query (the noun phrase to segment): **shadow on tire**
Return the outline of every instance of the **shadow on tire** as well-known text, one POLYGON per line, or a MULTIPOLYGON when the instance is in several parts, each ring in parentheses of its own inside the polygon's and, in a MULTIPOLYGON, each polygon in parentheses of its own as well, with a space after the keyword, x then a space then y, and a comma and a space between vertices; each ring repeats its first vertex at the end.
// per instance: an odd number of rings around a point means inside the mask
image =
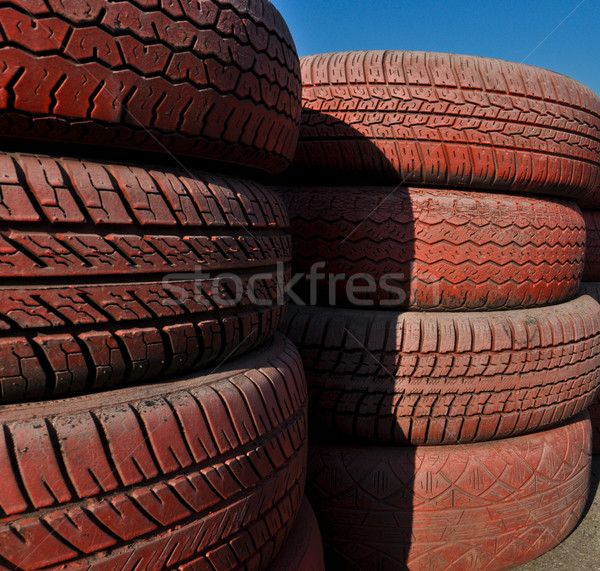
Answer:
MULTIPOLYGON (((292 307, 284 331, 299 345, 308 372, 309 400, 320 404, 310 412, 309 437, 314 445, 309 461, 307 493, 314 505, 323 535, 327 568, 332 570, 387 569, 404 569, 408 560, 412 534, 412 511, 415 459, 412 448, 403 448, 402 462, 364 462, 364 456, 371 450, 381 450, 372 435, 397 430, 393 391, 397 369, 396 354, 385 349, 398 344, 394 327, 380 328, 353 323, 353 315, 362 318, 361 309, 386 311, 406 308, 410 299, 415 237, 411 199, 405 187, 381 186, 381 181, 326 175, 328 156, 325 148, 322 174, 307 176, 299 169, 286 172, 277 188, 290 212, 293 240, 293 273, 308 275, 294 286, 295 301, 310 308, 292 307), (352 455, 329 463, 318 451, 321 444, 350 445, 352 455), (397 525, 391 532, 387 512, 379 522, 369 503, 373 499, 397 507, 397 525), (389 298, 380 278, 391 273, 395 274, 393 283, 399 302, 391 305, 378 303, 389 298), (377 286, 369 292, 351 290, 355 286, 365 286, 356 275, 374 277, 377 286), (356 414, 357 409, 377 409, 376 427, 356 414), (319 318, 319 308, 338 308, 339 319, 319 318), (324 262, 317 270, 325 276, 319 280, 310 277, 314 262, 324 262), (352 377, 353 387, 342 386, 342 378, 352 377), (392 218, 399 216, 405 221, 401 228, 392 218), (351 427, 359 418, 365 428, 351 427), (340 379, 340 385, 331 382, 337 375, 340 379), (386 265, 375 261, 387 257, 386 265), (334 351, 332 342, 344 351, 334 351)), ((380 172, 395 173, 396 169, 377 146, 351 127, 329 116, 313 113, 312 119, 356 141, 362 165, 367 159, 380 172)))

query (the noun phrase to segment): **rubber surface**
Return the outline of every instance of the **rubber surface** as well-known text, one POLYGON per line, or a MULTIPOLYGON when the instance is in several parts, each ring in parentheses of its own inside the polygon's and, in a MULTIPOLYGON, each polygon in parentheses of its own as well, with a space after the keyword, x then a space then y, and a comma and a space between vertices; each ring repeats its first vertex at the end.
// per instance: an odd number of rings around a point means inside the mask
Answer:
POLYGON ((302 502, 306 462, 306 389, 299 354, 289 341, 278 335, 267 347, 220 369, 173 381, 56 401, 3 406, 0 439, 0 468, 3 485, 0 489, 0 568, 15 570, 31 570, 57 565, 70 569, 152 570, 208 568, 225 571, 239 565, 246 569, 265 569, 282 546, 302 502))
POLYGON ((594 211, 584 210, 583 215, 586 226, 587 236, 585 258, 585 264, 583 278, 584 282, 593 282, 600 281, 600 211, 594 211))
POLYGON ((303 117, 295 163, 298 168, 295 177, 304 175, 313 182, 327 176, 336 185, 343 181, 373 183, 399 183, 541 193, 582 198, 600 188, 600 99, 588 88, 559 74, 520 64, 479 57, 420 52, 387 51, 383 52, 346 52, 303 57, 301 61, 303 88, 303 117))
MULTIPOLYGON (((317 281, 319 305, 377 306, 427 310, 477 310, 521 308, 560 303, 572 299, 576 295, 581 279, 585 254, 585 224, 579 208, 573 202, 496 194, 434 189, 353 187, 322 188, 297 187, 276 189, 289 209, 293 239, 294 272, 310 274, 312 265, 322 261, 327 264, 318 271, 330 277, 317 281), (370 284, 363 278, 353 281, 359 273, 369 276, 370 284), (330 298, 330 291, 335 291, 335 299, 330 298)), ((310 298, 306 282, 301 289, 305 300, 310 298)))
POLYGON ((4 137, 127 148, 149 151, 166 152, 247 165, 274 173, 289 165, 297 143, 301 88, 299 62, 289 30, 278 12, 268 0, 143 0, 8 0, 0 8, 0 126, 4 137))
POLYGON ((0 154, 0 276, 3 285, 0 294, 0 401, 55 397, 178 374, 239 354, 263 342, 277 329, 283 316, 286 301, 277 293, 276 263, 288 263, 291 257, 288 215, 279 199, 263 187, 243 180, 207 174, 36 156, 0 154), (268 272, 274 275, 254 280, 255 288, 250 288, 253 275, 268 272), (235 279, 245 288, 236 296, 235 279))
POLYGON ((318 524, 313 509, 308 501, 304 499, 291 532, 277 558, 269 568, 269 571, 325 571, 323 544, 318 524))
POLYGON ((309 388, 312 427, 311 438, 316 441, 330 434, 368 443, 426 445, 466 443, 499 439, 540 430, 566 420, 587 409, 595 397, 600 379, 600 304, 585 296, 567 303, 551 307, 490 313, 455 313, 433 314, 295 307, 289 308, 282 330, 299 348, 305 366, 309 388))
MULTIPOLYGON (((593 438, 593 450, 595 455, 600 455, 600 389, 595 399, 589 409, 592 422, 593 438)), ((594 282, 584 282, 581 286, 579 294, 582 295, 588 295, 600 302, 600 283, 594 282)))
POLYGON ((510 569, 535 558, 555 547, 575 528, 583 513, 589 492, 591 472, 591 439, 589 417, 584 415, 571 423, 549 431, 491 443, 427 448, 396 448, 318 445, 310 451, 307 492, 319 519, 324 541, 328 568, 355 571, 406 569, 415 570, 510 569))

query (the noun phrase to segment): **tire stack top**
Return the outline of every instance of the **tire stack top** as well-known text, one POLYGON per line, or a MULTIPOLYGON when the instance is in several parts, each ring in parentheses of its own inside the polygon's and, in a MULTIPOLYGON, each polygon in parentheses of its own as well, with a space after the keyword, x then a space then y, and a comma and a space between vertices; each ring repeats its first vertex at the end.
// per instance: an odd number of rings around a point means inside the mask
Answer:
POLYGON ((0 49, 3 65, 0 127, 4 137, 32 141, 115 147, 180 155, 244 165, 274 173, 288 166, 295 150, 300 109, 299 65, 294 42, 282 17, 269 1, 187 1, 109 2, 102 0, 13 0, 2 6, 2 41, 0 49))
MULTIPOLYGON (((294 44, 284 20, 269 1, 10 0, 0 7, 0 132, 0 274, 4 280, 0 299, 0 473, 3 483, 0 493, 0 568, 31 570, 52 567, 162 570, 192 568, 265 570, 277 559, 299 513, 303 522, 312 522, 303 501, 306 466, 306 387, 302 364, 294 346, 277 331, 285 312, 274 270, 280 263, 289 274, 291 255, 288 215, 278 196, 252 179, 261 171, 273 175, 288 167, 295 151, 300 115, 300 67, 294 44)), ((314 528, 308 536, 295 531, 281 556, 284 562, 297 556, 300 569, 319 561, 319 536, 314 528)))
POLYGON ((342 569, 462 567, 475 560, 492 568, 507 568, 534 558, 559 543, 576 526, 586 503, 591 448, 589 419, 583 413, 596 396, 600 363, 600 305, 588 296, 577 297, 585 260, 585 221, 574 200, 593 200, 600 181, 600 99, 584 86, 549 71, 492 59, 432 53, 387 51, 337 53, 302 58, 303 113, 295 165, 279 191, 291 214, 295 270, 310 274, 315 262, 322 277, 311 275, 297 289, 298 306, 290 308, 282 330, 299 346, 307 372, 313 444, 309 459, 309 492, 321 524, 330 565, 342 569), (571 490, 565 504, 544 504, 544 511, 532 513, 523 507, 535 501, 531 485, 540 472, 550 476, 545 493, 562 495, 562 488, 571 490), (521 449, 544 451, 558 460, 548 472, 541 458, 528 458, 521 473, 509 461, 521 449), (535 544, 526 540, 542 520, 554 531, 535 544), (320 307, 303 307, 312 297, 320 307))

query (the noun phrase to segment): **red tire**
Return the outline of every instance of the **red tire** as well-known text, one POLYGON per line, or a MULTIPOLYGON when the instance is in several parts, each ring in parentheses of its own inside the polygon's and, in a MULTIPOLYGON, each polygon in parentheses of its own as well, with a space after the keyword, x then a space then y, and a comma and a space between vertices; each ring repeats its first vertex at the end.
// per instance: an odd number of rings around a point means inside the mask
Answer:
POLYGON ((585 264, 583 276, 583 281, 588 282, 596 282, 600 281, 600 211, 592 211, 584 210, 583 215, 586 227, 587 235, 585 258, 585 264))
POLYGON ((319 445, 310 449, 307 491, 321 525, 328 568, 347 571, 391 569, 429 570, 434 569, 510 569, 537 557, 559 544, 577 525, 584 511, 590 487, 591 467, 591 438, 589 417, 583 416, 566 425, 544 432, 491 443, 427 448, 398 448, 319 445))
POLYGON ((180 374, 252 349, 273 335, 281 321, 286 302, 279 297, 274 269, 277 262, 289 263, 291 255, 288 217, 279 198, 257 184, 217 175, 35 156, 0 154, 3 202, 0 206, 0 276, 4 282, 0 295, 0 402, 54 397, 180 374), (244 290, 254 276, 270 272, 274 275, 255 281, 254 297, 244 290), (238 296, 229 280, 235 279, 243 286, 238 296))
POLYGON ((293 528, 277 558, 269 568, 269 571, 325 571, 323 545, 318 523, 312 507, 308 501, 304 499, 293 528))
MULTIPOLYGON (((324 261, 326 265, 318 270, 329 277, 317 283, 319 305, 381 306, 425 310, 469 310, 510 309, 562 303, 575 297, 580 284, 585 254, 585 224, 580 211, 573 202, 496 194, 476 194, 462 191, 404 188, 399 189, 363 187, 339 188, 283 188, 278 190, 289 210, 291 219, 295 272, 310 274, 313 264, 324 261), (354 293, 351 285, 370 288, 366 293, 354 293), (329 299, 333 290, 336 299, 329 299)), ((297 291, 306 295, 306 286, 297 291)))
POLYGON ((600 380, 600 304, 586 296, 561 305, 535 309, 489 313, 402 313, 377 311, 290 307, 282 329, 299 348, 305 366, 309 391, 313 439, 330 434, 365 443, 413 445, 462 444, 506 438, 543 429, 569 419, 587 409, 594 400, 600 380))
POLYGON ((0 418, 0 471, 3 483, 0 489, 0 567, 29 570, 57 566, 67 569, 143 569, 147 571, 179 568, 228 570, 237 565, 251 569, 266 569, 282 546, 302 502, 306 455, 306 392, 301 363, 294 347, 280 335, 264 349, 206 376, 198 375, 167 382, 56 401, 3 406, 0 418))
POLYGON ((303 115, 296 161, 298 176, 308 172, 314 182, 316 173, 337 185, 342 181, 397 184, 402 183, 549 194, 579 198, 596 191, 600 185, 600 100, 590 89, 564 76, 541 69, 504 61, 468 56, 418 52, 385 51, 337 53, 304 57, 301 61, 303 84, 303 115))
POLYGON ((188 155, 199 158, 237 163, 277 173, 289 165, 296 146, 300 113, 300 68, 294 44, 284 20, 268 0, 234 1, 223 4, 215 0, 190 1, 80 0, 8 0, 0 11, 0 66, 1 72, 0 127, 3 137, 126 148, 188 155))

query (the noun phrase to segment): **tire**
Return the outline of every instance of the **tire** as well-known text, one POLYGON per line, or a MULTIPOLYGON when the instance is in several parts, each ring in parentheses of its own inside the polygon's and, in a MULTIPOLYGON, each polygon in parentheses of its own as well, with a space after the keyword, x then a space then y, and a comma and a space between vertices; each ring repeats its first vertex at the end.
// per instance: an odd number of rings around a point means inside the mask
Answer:
POLYGON ((309 391, 313 441, 331 434, 357 442, 406 445, 462 444, 506 438, 541 430, 567 420, 587 409, 595 397, 600 379, 600 304, 585 296, 576 300, 552 307, 491 313, 462 313, 428 314, 290 307, 282 329, 299 348, 305 366, 309 391))
POLYGON ((588 282, 596 282, 600 281, 600 211, 592 211, 584 210, 583 215, 586 226, 587 236, 585 258, 585 264, 583 276, 583 281, 588 282))
POLYGON ((301 88, 299 62, 287 25, 269 0, 219 2, 215 0, 191 1, 79 0, 9 0, 0 10, 0 67, 1 71, 0 126, 4 137, 133 149, 177 154, 250 166, 274 173, 289 166, 297 142, 301 88))
MULTIPOLYGON (((585 254, 585 224, 580 211, 574 203, 557 200, 458 191, 408 188, 303 188, 277 188, 290 213, 293 241, 293 263, 295 272, 309 274, 314 263, 325 262, 326 266, 318 271, 330 277, 317 283, 319 304, 341 306, 377 306, 437 311, 511 309, 561 303, 572 299, 577 293, 581 279, 585 254), (352 281, 358 274, 369 277, 371 289, 366 293, 347 295, 357 283, 365 290, 366 281, 352 281), (330 299, 330 290, 335 291, 335 299, 330 299)), ((309 289, 305 282, 298 292, 305 299, 309 289)))
POLYGON ((282 546, 302 502, 306 463, 306 390, 299 356, 290 342, 279 335, 264 349, 222 368, 218 373, 200 374, 168 382, 55 401, 3 406, 1 420, 0 454, 3 485, 0 491, 2 515, 0 526, 0 563, 4 568, 29 570, 61 565, 69 569, 140 569, 151 570, 205 568, 226 571, 238 565, 251 569, 265 569, 282 546))
POLYGON ((591 439, 589 417, 583 416, 566 425, 544 432, 491 443, 427 448, 400 448, 318 445, 310 448, 307 492, 321 524, 328 568, 355 571, 406 569, 413 571, 437 569, 512 569, 547 552, 564 540, 580 521, 589 494, 591 471, 591 439))
POLYGON ((269 568, 269 571, 325 571, 323 545, 318 523, 312 507, 308 501, 304 499, 293 528, 277 558, 269 568))
POLYGON ((208 174, 37 156, 0 154, 3 202, 0 206, 0 277, 4 280, 0 296, 0 402, 5 402, 68 395, 181 374, 247 351, 268 339, 281 323, 286 301, 278 297, 275 265, 291 261, 289 222, 281 201, 264 187, 239 179, 208 174), (231 281, 235 279, 247 289, 253 276, 270 271, 274 276, 258 279, 254 298, 247 291, 236 297, 231 281))
POLYGON ((564 76, 534 67, 480 57, 419 52, 386 51, 382 52, 349 52, 309 56, 301 59, 303 86, 303 112, 294 175, 339 184, 343 181, 391 184, 397 183, 536 193, 581 198, 596 192, 600 184, 600 99, 588 88, 564 76))

